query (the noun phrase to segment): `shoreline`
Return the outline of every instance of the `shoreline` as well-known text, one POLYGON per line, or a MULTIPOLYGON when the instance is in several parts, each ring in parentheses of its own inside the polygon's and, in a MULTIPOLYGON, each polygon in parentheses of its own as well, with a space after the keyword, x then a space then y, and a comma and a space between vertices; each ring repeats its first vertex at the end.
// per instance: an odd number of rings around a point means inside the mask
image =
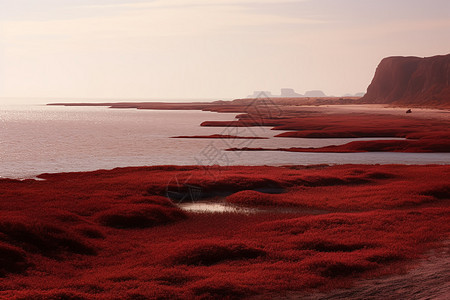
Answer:
MULTIPOLYGON (((278 137, 309 138, 337 138, 380 137, 379 141, 350 142, 344 145, 315 148, 293 147, 288 148, 266 147, 253 148, 247 147, 229 147, 224 150, 233 151, 278 151, 301 152, 336 153, 373 152, 408 152, 431 153, 445 153, 450 152, 450 110, 418 108, 407 114, 404 109, 377 104, 348 104, 315 106, 307 105, 291 105, 302 98, 295 99, 269 98, 267 99, 238 99, 231 101, 216 101, 208 103, 111 103, 90 105, 104 105, 113 108, 119 108, 193 110, 202 110, 218 112, 240 113, 231 121, 204 121, 199 125, 205 127, 222 127, 226 128, 268 126, 275 130, 290 131, 275 136, 278 137), (382 141, 385 137, 404 138, 408 141, 382 141)), ((174 138, 231 138, 231 136, 220 134, 206 135, 177 136, 174 138)), ((81 106, 88 105, 84 103, 80 104, 69 103, 67 104, 49 104, 54 105, 81 106)), ((258 139, 261 137, 246 137, 252 139, 258 139)), ((239 140, 245 137, 234 137, 239 140)))
MULTIPOLYGON (((233 113, 233 110, 244 110, 248 107, 259 101, 268 103, 272 105, 283 107, 287 109, 303 109, 312 110, 321 109, 331 112, 343 111, 357 112, 388 113, 399 115, 403 115, 407 109, 412 109, 413 113, 415 111, 428 114, 424 117, 429 117, 433 114, 446 113, 445 118, 450 117, 450 108, 446 107, 414 106, 404 106, 385 104, 349 103, 321 104, 303 104, 303 98, 289 98, 289 100, 281 98, 271 98, 257 99, 247 98, 245 99, 239 99, 223 101, 221 100, 206 102, 113 102, 85 103, 50 103, 44 104, 50 106, 105 106, 118 109, 123 108, 148 109, 187 110, 224 110, 219 112, 228 112, 233 113)), ((339 96, 331 99, 339 100, 339 96)), ((320 101, 320 98, 313 98, 316 99, 320 101)), ((417 117, 417 114, 413 116, 417 117)))
MULTIPOLYGON (((25 181, 33 180, 38 181, 43 181, 46 179, 39 178, 43 175, 74 174, 77 173, 87 173, 105 171, 112 171, 116 169, 165 167, 169 166, 184 167, 195 167, 207 169, 211 168, 220 167, 226 168, 231 167, 272 167, 279 168, 300 166, 306 168, 320 166, 326 166, 330 167, 347 165, 354 166, 364 166, 362 165, 373 166, 379 165, 384 166, 394 165, 405 166, 446 166, 450 165, 450 162, 446 161, 440 162, 427 162, 419 163, 412 161, 409 163, 400 163, 396 162, 382 163, 377 162, 367 163, 338 163, 340 162, 332 163, 322 163, 320 162, 308 164, 282 163, 276 164, 242 164, 212 165, 180 164, 173 165, 169 164, 145 165, 133 165, 115 166, 107 168, 94 168, 83 170, 53 171, 47 172, 34 173, 27 176, 0 176, 0 180, 25 181)), ((381 154, 385 153, 394 154, 398 153, 399 154, 448 154, 444 153, 425 152, 421 153, 411 152, 375 152, 381 154)), ((253 151, 276 152, 282 151, 289 152, 296 152, 298 151, 289 151, 273 149, 258 149, 253 151)), ((331 152, 331 154, 354 154, 367 153, 369 152, 331 152)), ((316 153, 313 151, 308 152, 298 152, 299 153, 316 153)), ((252 152, 252 149, 247 151, 252 152)))
MULTIPOLYGON (((408 155, 405 160, 391 154, 398 153, 446 154, 450 152, 450 116, 450 111, 424 109, 419 111, 413 110, 412 114, 405 114, 404 110, 396 108, 382 108, 385 106, 376 104, 368 105, 296 106, 276 106, 263 103, 254 103, 249 106, 227 105, 227 112, 236 115, 235 121, 204 121, 198 125, 211 126, 209 134, 200 134, 194 130, 179 135, 175 133, 167 136, 169 138, 182 137, 184 142, 195 143, 197 139, 210 140, 221 144, 220 150, 235 148, 239 150, 269 151, 270 155, 278 158, 275 165, 284 165, 296 160, 295 153, 308 155, 304 162, 320 163, 320 158, 313 155, 324 153, 336 153, 342 155, 354 153, 371 154, 370 158, 371 163, 375 163, 377 155, 385 153, 393 156, 384 163, 393 163, 397 160, 409 164, 415 164, 408 155), (260 126, 270 127, 274 132, 274 137, 266 138, 257 134, 252 128, 260 126), (312 139, 334 139, 337 146, 321 146, 312 139), (368 140, 364 141, 354 140, 341 145, 339 139, 350 139, 369 138, 378 140, 368 140), (247 140, 257 141, 251 146, 241 149, 248 144, 236 142, 247 140), (302 142, 302 138, 311 139, 311 145, 318 145, 313 148, 302 142), (284 138, 288 138, 287 143, 281 146, 277 145, 284 138), (249 126, 249 130, 234 129, 234 126, 245 128, 249 126), (399 139, 385 141, 386 137, 399 139), (295 144, 298 137, 300 145, 295 144), (230 106, 234 112, 228 111, 230 106), (262 145, 258 141, 265 141, 262 145), (280 151, 284 153, 277 156, 280 151)), ((116 166, 120 167, 145 165, 147 163, 133 160, 129 164, 121 162, 116 165, 103 164, 96 168, 76 169, 69 169, 69 171, 89 171, 97 169, 108 169, 116 166)), ((433 163, 449 164, 450 160, 441 155, 433 159, 424 157, 424 164, 433 163)), ((260 157, 264 158, 263 164, 267 164, 269 155, 261 153, 260 157)), ((43 168, 44 172, 60 172, 55 168, 43 168)), ((245 164, 245 161, 239 160, 227 164, 235 165, 245 164)), ((30 172, 25 177, 33 177, 41 172, 30 172)), ((180 165, 196 164, 185 159, 180 165)), ((168 163, 164 160, 151 165, 163 165, 168 163)), ((327 157, 324 163, 333 164, 327 157)), ((244 157, 250 154, 240 151, 244 157)), ((345 163, 352 163, 351 159, 346 159, 345 163)), ((167 103, 171 105, 179 105, 176 103, 167 103)), ((2 178, 9 177, 10 172, 2 178)), ((16 178, 22 176, 12 176, 16 178)), ((254 163, 249 165, 258 165, 254 163)))

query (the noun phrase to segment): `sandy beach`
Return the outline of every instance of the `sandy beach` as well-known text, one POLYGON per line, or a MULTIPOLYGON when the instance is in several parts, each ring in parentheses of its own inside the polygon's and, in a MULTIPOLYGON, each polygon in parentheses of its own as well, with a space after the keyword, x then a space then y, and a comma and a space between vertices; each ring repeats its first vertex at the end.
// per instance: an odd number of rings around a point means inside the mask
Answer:
MULTIPOLYGON (((409 109, 407 106, 399 107, 395 107, 383 104, 359 104, 357 105, 349 104, 347 105, 332 105, 310 106, 302 106, 302 109, 308 109, 306 110, 316 111, 318 110, 324 113, 334 114, 339 113, 355 113, 378 114, 387 114, 397 116, 405 116, 406 111, 409 109)), ((411 107, 412 113, 407 115, 408 117, 415 118, 429 119, 444 120, 450 120, 450 109, 435 109, 429 108, 411 107)))

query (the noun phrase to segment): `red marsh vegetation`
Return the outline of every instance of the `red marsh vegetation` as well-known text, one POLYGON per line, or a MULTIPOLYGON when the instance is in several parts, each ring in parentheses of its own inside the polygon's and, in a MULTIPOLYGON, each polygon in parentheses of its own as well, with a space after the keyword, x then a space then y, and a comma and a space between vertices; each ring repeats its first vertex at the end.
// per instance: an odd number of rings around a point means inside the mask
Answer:
POLYGON ((202 126, 235 126, 239 127, 254 126, 274 126, 272 130, 282 130, 286 131, 275 136, 278 137, 311 138, 379 138, 379 140, 361 141, 355 141, 342 145, 335 145, 318 148, 302 148, 298 147, 286 148, 277 148, 274 141, 274 148, 233 148, 228 150, 253 151, 271 150, 301 152, 450 152, 450 120, 435 120, 393 115, 372 115, 363 113, 341 114, 318 114, 298 113, 284 119, 267 119, 262 116, 241 115, 238 121, 211 121, 202 123, 202 126), (404 138, 404 140, 386 140, 386 138, 404 138))
POLYGON ((398 165, 352 165, 320 166, 259 167, 225 167, 167 166, 128 168, 81 173, 45 174, 39 177, 46 180, 0 180, 0 299, 193 299, 242 298, 265 295, 278 297, 293 291, 313 294, 351 286, 360 280, 405 272, 415 267, 415 263, 428 249, 435 248, 450 238, 450 183, 450 167, 445 165, 412 166, 398 165), (184 212, 167 196, 169 191, 187 193, 192 186, 197 188, 196 200, 223 202, 246 207, 285 207, 293 210, 286 213, 266 212, 253 214, 184 212), (307 213, 313 209, 321 212, 313 215, 307 213))

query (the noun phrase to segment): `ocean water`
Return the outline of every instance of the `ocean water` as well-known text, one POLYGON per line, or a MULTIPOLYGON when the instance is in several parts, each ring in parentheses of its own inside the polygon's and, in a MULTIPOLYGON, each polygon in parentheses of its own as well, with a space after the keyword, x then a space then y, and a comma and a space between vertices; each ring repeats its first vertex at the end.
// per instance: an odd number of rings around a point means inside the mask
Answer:
POLYGON ((357 139, 319 139, 275 138, 281 131, 274 131, 269 127, 235 128, 201 127, 200 123, 206 120, 233 120, 236 114, 193 111, 141 110, 131 109, 110 109, 106 107, 73 107, 34 105, 0 106, 0 176, 4 178, 32 178, 41 173, 46 173, 111 169, 116 167, 160 165, 174 164, 179 165, 234 165, 337 164, 353 163, 376 164, 396 163, 407 164, 450 164, 450 154, 442 153, 297 153, 270 151, 264 152, 229 152, 224 150, 231 147, 316 147, 343 144, 357 139), (181 135, 209 135, 220 134, 269 137, 263 140, 189 139, 178 139, 170 137, 181 135))

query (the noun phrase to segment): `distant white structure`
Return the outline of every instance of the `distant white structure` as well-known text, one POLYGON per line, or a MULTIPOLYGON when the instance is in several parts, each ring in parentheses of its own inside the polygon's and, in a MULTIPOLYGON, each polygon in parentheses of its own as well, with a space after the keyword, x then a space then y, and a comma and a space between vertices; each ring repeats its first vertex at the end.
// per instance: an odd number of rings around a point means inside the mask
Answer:
POLYGON ((303 97, 303 95, 296 93, 294 89, 290 88, 282 88, 281 91, 281 97, 303 97))
POLYGON ((305 92, 304 98, 305 97, 326 97, 326 96, 323 91, 319 90, 311 90, 313 91, 309 91, 305 92))
POLYGON ((266 97, 274 97, 276 96, 272 95, 270 91, 254 91, 252 95, 247 96, 247 98, 258 98, 262 95, 264 95, 266 97))
POLYGON ((275 98, 283 97, 287 98, 304 97, 326 97, 325 93, 324 92, 320 90, 316 90, 306 91, 304 95, 297 93, 294 89, 290 88, 282 88, 281 90, 281 94, 279 95, 274 95, 269 91, 254 91, 252 95, 246 96, 249 98, 258 98, 259 96, 263 94, 267 97, 277 97, 275 98))

